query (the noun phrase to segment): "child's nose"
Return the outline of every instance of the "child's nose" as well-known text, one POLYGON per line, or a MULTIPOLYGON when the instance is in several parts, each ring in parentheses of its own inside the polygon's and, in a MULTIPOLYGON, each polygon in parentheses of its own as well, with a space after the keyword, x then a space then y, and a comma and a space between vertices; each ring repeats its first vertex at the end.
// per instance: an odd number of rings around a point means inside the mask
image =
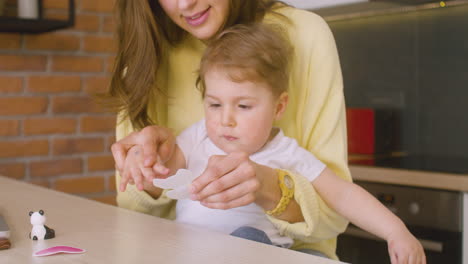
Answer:
POLYGON ((236 123, 235 118, 233 113, 230 109, 226 109, 223 111, 222 120, 222 125, 225 126, 232 127, 236 126, 236 123))

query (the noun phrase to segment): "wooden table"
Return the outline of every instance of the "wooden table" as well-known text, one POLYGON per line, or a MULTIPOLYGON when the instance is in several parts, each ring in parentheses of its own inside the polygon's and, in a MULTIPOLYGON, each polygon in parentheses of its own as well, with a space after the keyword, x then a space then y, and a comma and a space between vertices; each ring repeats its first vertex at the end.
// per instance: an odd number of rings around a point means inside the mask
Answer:
POLYGON ((302 253, 250 241, 218 233, 201 230, 162 219, 51 190, 10 179, 0 176, 0 212, 5 218, 10 228, 12 248, 0 251, 0 263, 100 263, 182 263, 186 264, 209 263, 280 263, 335 264, 339 262, 302 253), (56 230, 56 237, 50 240, 32 241, 27 237, 31 229, 28 212, 43 209, 47 218, 46 225, 56 230), (33 252, 55 245, 66 245, 86 249, 85 254, 62 254, 43 257, 32 257, 33 252))

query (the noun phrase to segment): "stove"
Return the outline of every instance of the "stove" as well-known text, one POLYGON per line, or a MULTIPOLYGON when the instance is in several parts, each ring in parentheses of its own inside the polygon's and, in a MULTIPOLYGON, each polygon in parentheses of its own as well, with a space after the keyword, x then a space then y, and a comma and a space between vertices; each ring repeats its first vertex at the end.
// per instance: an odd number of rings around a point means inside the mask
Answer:
MULTIPOLYGON (((398 217, 403 220, 409 230, 421 243, 425 251, 428 264, 462 264, 462 254, 463 206, 463 194, 459 192, 386 184, 361 181, 355 182, 369 192, 398 217)), ((341 261, 362 264, 390 264, 390 260, 386 242, 355 226, 350 225, 345 232, 338 237, 337 253, 341 261)))

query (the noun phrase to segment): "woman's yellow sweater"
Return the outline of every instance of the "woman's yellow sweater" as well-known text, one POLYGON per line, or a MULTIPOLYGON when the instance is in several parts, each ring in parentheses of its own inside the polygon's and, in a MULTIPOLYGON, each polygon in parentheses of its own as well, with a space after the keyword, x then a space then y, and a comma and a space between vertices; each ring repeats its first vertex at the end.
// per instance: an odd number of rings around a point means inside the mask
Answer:
MULTIPOLYGON (((268 13, 264 21, 268 23, 278 23, 284 27, 295 50, 292 61, 288 108, 282 118, 276 125, 282 128, 286 136, 295 138, 301 146, 309 150, 339 176, 351 182, 351 178, 347 164, 347 150, 344 96, 341 71, 335 42, 332 33, 324 20, 313 13, 285 6, 278 11, 289 19, 268 13)), ((169 127, 177 134, 203 117, 203 111, 201 95, 195 86, 196 74, 200 59, 205 46, 200 40, 189 37, 182 44, 167 49, 166 58, 158 75, 158 86, 166 91, 170 98, 164 99, 155 96, 150 105, 149 114, 160 125, 169 127)), ((310 248, 318 250, 336 260, 336 236, 345 230, 348 222, 327 206, 317 194, 312 185, 304 176, 291 174, 295 181, 295 199, 301 208, 305 221, 292 224, 272 217, 268 217, 282 233, 296 239, 293 248, 310 248)), ((139 191, 133 186, 128 186, 127 191, 118 193, 117 200, 119 206, 152 215, 171 219, 175 217, 175 201, 168 198, 163 194, 159 199, 155 200, 145 192, 139 191)), ((117 127, 117 141, 134 130, 128 120, 121 120, 117 127)), ((120 178, 117 172, 117 187, 120 178)))

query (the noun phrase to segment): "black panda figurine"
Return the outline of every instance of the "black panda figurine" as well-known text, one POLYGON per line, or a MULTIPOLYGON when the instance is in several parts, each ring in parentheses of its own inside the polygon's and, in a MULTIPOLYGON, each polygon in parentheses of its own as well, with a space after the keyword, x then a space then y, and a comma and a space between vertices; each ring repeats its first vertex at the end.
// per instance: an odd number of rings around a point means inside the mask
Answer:
POLYGON ((45 225, 46 218, 43 210, 40 210, 37 212, 30 211, 29 213, 30 219, 30 223, 33 225, 32 230, 28 237, 32 239, 33 240, 39 240, 50 239, 55 237, 55 231, 45 225))

